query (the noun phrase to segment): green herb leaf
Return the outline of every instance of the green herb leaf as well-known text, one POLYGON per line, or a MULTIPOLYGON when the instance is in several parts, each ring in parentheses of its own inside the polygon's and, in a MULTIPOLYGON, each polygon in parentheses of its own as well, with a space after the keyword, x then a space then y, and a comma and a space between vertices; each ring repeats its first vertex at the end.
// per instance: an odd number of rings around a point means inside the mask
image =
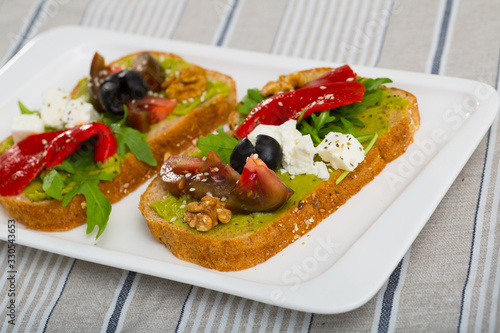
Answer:
POLYGON ((375 106, 381 99, 383 95, 380 85, 392 82, 392 80, 385 78, 368 79, 361 78, 357 80, 365 85, 365 92, 362 100, 358 102, 332 109, 327 111, 315 113, 304 119, 298 123, 298 128, 303 135, 310 134, 313 140, 316 145, 320 143, 329 132, 339 132, 345 134, 351 134, 356 137, 362 136, 355 130, 355 127, 360 128, 365 126, 363 122, 356 117, 369 108, 375 106))
POLYGON ((130 127, 122 126, 119 124, 111 124, 110 127, 114 135, 117 142, 117 148, 118 154, 122 157, 124 156, 128 148, 132 154, 134 154, 137 159, 146 163, 151 166, 156 166, 157 162, 153 155, 151 150, 147 141, 146 142, 147 135, 144 134, 130 127))
POLYGON ((26 114, 30 115, 32 114, 36 114, 40 116, 40 112, 38 111, 32 111, 27 108, 22 102, 18 101, 19 109, 20 107, 21 114, 26 114))
POLYGON ((341 122, 343 126, 347 131, 348 133, 353 135, 354 136, 357 134, 355 130, 354 131, 354 127, 353 123, 346 118, 340 118, 341 122))
POLYGON ((241 101, 237 106, 237 110, 241 113, 245 115, 249 114, 252 109, 260 102, 266 98, 260 93, 258 89, 254 88, 255 89, 248 89, 247 91, 247 95, 244 96, 241 101))
POLYGON ((46 194, 53 198, 58 200, 62 200, 62 191, 64 187, 64 182, 62 176, 54 169, 53 169, 43 177, 43 187, 42 187, 46 194))
POLYGON ((260 101, 264 100, 264 96, 262 95, 258 89, 254 88, 255 89, 249 89, 247 90, 247 94, 250 98, 256 102, 262 102, 260 101))
POLYGON ((313 123, 316 128, 320 128, 324 126, 329 123, 333 122, 338 119, 334 115, 330 115, 330 112, 320 112, 318 113, 310 115, 313 122, 313 123))
POLYGON ((235 147, 239 141, 233 137, 225 133, 223 126, 220 126, 217 131, 218 135, 213 134, 211 133, 204 137, 199 137, 197 144, 198 150, 199 148, 206 157, 207 153, 211 150, 218 154, 221 159, 224 163, 229 164, 231 154, 235 147))
POLYGON ((381 85, 386 83, 390 83, 394 82, 390 79, 388 78, 377 78, 373 79, 369 78, 362 81, 362 82, 365 87, 366 91, 365 90, 365 95, 374 91, 381 85))
POLYGON ((116 176, 116 174, 110 174, 102 171, 93 161, 93 156, 90 154, 74 156, 67 159, 60 165, 56 167, 53 171, 58 170, 64 171, 70 174, 64 182, 75 184, 63 197, 62 205, 65 206, 70 202, 75 195, 80 194, 84 195, 86 201, 87 211, 87 234, 92 232, 97 225, 98 228, 97 239, 104 231, 111 212, 111 204, 107 198, 100 190, 98 185, 101 180, 110 180, 116 176))
POLYGON ((120 157, 124 157, 128 150, 138 159, 152 166, 156 166, 157 162, 153 155, 148 143, 146 140, 147 136, 139 131, 125 125, 125 119, 127 118, 128 110, 127 106, 124 104, 124 114, 122 119, 116 122, 110 119, 105 123, 109 126, 113 133, 117 143, 117 152, 120 157))
POLYGON ((375 105, 379 102, 382 97, 382 91, 378 90, 371 93, 365 94, 363 98, 362 103, 367 107, 371 107, 375 105))

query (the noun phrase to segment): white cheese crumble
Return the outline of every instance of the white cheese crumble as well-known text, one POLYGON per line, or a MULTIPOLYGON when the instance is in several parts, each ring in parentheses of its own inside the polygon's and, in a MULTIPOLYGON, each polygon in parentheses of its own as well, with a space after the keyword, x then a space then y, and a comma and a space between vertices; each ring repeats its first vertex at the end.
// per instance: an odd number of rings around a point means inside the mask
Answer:
POLYGON ((293 175, 314 173, 314 155, 317 153, 309 134, 305 136, 301 136, 297 139, 293 140, 287 140, 283 141, 283 152, 282 165, 289 173, 293 175))
POLYGON ((322 162, 315 162, 314 157, 317 152, 314 146, 310 135, 303 136, 296 128, 297 120, 290 120, 278 126, 266 125, 259 125, 248 135, 248 139, 255 145, 257 135, 264 134, 272 137, 281 145, 283 152, 282 163, 283 169, 291 175, 306 174, 312 174, 323 179, 328 179, 330 175, 327 170, 326 165, 322 162))
POLYGON ((364 149, 360 142, 352 135, 333 132, 328 133, 324 140, 315 148, 310 135, 303 136, 296 128, 296 120, 290 120, 278 126, 266 125, 259 125, 248 135, 248 139, 255 145, 257 135, 264 134, 272 137, 279 143, 283 150, 283 154, 281 163, 283 168, 281 172, 288 172, 291 176, 302 174, 312 174, 322 179, 329 179, 330 173, 325 162, 327 162, 335 169, 352 171, 365 159, 364 149), (314 161, 314 158, 317 153, 323 161, 314 161))
POLYGON ((77 99, 71 99, 66 106, 62 118, 63 123, 65 124, 65 128, 70 128, 82 125, 91 122, 99 120, 100 116, 91 104, 84 101, 82 97, 77 99))
POLYGON ((59 89, 53 89, 46 91, 43 97, 43 101, 42 106, 40 111, 43 122, 45 126, 50 127, 56 129, 62 129, 64 124, 62 119, 64 114, 64 111, 70 99, 69 93, 59 89))
POLYGON ((363 147, 358 140, 349 134, 343 134, 334 132, 330 132, 318 146, 317 149, 318 153, 322 159, 330 163, 333 168, 352 171, 356 168, 358 164, 364 160, 365 156, 363 147))
POLYGON ((91 104, 84 101, 83 98, 71 99, 70 94, 60 89, 50 89, 44 95, 44 100, 40 111, 42 120, 45 126, 57 129, 70 128, 92 122, 98 120, 100 116, 91 104))
POLYGON ((17 143, 32 135, 42 133, 44 132, 44 124, 39 115, 35 114, 21 114, 13 118, 11 125, 11 131, 14 142, 17 143))

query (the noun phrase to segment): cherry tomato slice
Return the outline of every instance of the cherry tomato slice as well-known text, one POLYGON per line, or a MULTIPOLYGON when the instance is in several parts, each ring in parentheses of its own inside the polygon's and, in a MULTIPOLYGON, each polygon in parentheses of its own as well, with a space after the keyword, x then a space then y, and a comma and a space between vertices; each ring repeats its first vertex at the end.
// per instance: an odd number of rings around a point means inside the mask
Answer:
POLYGON ((164 119, 173 111, 177 104, 177 101, 171 99, 151 96, 146 96, 145 98, 136 101, 137 106, 143 110, 147 111, 149 115, 149 120, 150 124, 156 123, 164 119))
POLYGON ((240 178, 236 186, 229 196, 227 203, 228 207, 232 210, 248 213, 253 212, 268 212, 277 210, 282 207, 294 192, 294 191, 281 181, 281 180, 273 171, 268 168, 262 160, 255 158, 253 155, 248 158, 240 178))
POLYGON ((214 152, 210 151, 206 159, 200 157, 182 156, 178 155, 170 156, 163 165, 160 172, 161 177, 170 193, 178 197, 184 194, 188 194, 194 197, 201 198, 207 195, 222 198, 227 197, 236 184, 240 175, 228 165, 222 162, 219 156, 214 152))

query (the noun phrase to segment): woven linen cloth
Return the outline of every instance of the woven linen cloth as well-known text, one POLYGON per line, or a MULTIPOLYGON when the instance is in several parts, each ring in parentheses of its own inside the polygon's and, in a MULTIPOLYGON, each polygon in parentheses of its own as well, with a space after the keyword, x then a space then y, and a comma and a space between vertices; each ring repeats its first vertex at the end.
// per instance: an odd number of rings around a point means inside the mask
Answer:
MULTIPOLYGON (((74 259, 23 246, 17 246, 16 305, 16 325, 8 324, 8 250, 6 241, 0 244, 0 304, 0 324, 2 332, 173 332, 224 332, 228 331, 241 332, 496 332, 500 332, 500 231, 497 224, 500 218, 500 137, 497 118, 409 250, 378 294, 360 308, 343 314, 325 315, 294 311, 190 285, 74 259)), ((54 27, 70 24, 272 54, 465 78, 486 83, 498 89, 500 53, 500 0, 422 0, 418 1, 386 0, 367 1, 363 0, 153 0, 0 0, 0 65, 4 64, 35 36, 54 27)))

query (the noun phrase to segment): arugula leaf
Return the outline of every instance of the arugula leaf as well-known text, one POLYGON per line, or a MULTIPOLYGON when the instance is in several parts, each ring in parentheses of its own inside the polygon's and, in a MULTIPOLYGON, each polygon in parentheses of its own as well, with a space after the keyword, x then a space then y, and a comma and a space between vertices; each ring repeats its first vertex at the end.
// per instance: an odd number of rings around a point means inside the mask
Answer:
POLYGON ((340 118, 340 120, 343 126, 347 131, 350 134, 354 136, 356 136, 357 133, 354 129, 354 127, 353 123, 346 118, 340 118))
POLYGON ((386 83, 390 83, 394 82, 390 79, 388 78, 376 78, 374 79, 368 78, 361 81, 365 87, 365 95, 374 91, 381 85, 386 83))
POLYGON ((392 80, 385 78, 368 79, 360 77, 359 81, 365 86, 365 93, 361 101, 326 111, 313 114, 299 122, 298 128, 303 135, 310 134, 315 144, 319 144, 330 131, 339 132, 345 134, 351 134, 356 137, 361 137, 361 135, 355 131, 355 127, 365 127, 364 123, 356 117, 367 109, 374 106, 379 102, 383 95, 382 90, 378 88, 383 84, 392 82, 392 80))
POLYGON ((27 108, 22 102, 18 101, 19 109, 20 107, 21 114, 26 114, 30 115, 32 114, 36 114, 40 116, 40 112, 38 111, 32 111, 27 108))
POLYGON ((101 180, 111 180, 118 174, 103 172, 93 161, 93 156, 90 154, 69 157, 63 163, 56 167, 51 172, 57 170, 64 171, 69 174, 64 183, 75 185, 63 196, 62 205, 65 206, 70 202, 75 195, 80 194, 84 195, 86 201, 87 213, 87 234, 91 233, 97 225, 98 231, 96 238, 98 238, 104 231, 111 212, 111 204, 106 196, 100 190, 98 185, 101 180))
POLYGON ((146 163, 152 166, 156 166, 157 162, 153 155, 148 143, 146 140, 147 136, 139 131, 125 125, 125 121, 128 113, 128 109, 126 105, 124 105, 124 110, 125 112, 123 118, 117 122, 113 122, 112 119, 107 118, 105 122, 111 129, 117 142, 117 152, 120 157, 124 157, 128 149, 137 159, 146 163))
POLYGON ((382 91, 378 90, 364 95, 362 102, 367 107, 371 107, 375 105, 379 102, 382 97, 382 91))
POLYGON ((54 169, 53 169, 43 177, 43 187, 42 187, 46 194, 53 198, 58 200, 62 200, 62 191, 64 187, 64 181, 61 175, 54 169))
POLYGON ((117 151, 120 156, 123 157, 127 151, 127 147, 131 153, 135 155, 137 159, 146 163, 152 166, 156 166, 157 162, 153 155, 148 143, 145 139, 148 137, 144 134, 132 128, 120 125, 115 123, 110 126, 113 133, 117 142, 117 151))
POLYGON ((233 137, 225 133, 222 125, 217 130, 218 135, 213 134, 211 133, 204 137, 199 137, 197 144, 198 150, 199 148, 206 157, 207 153, 211 150, 218 154, 221 159, 224 163, 229 164, 231 154, 235 147, 239 141, 233 137))
POLYGON ((323 127, 325 124, 333 122, 338 119, 335 116, 330 114, 330 112, 321 112, 319 113, 310 115, 313 122, 313 125, 317 128, 323 127))
POLYGON ((245 115, 249 114, 252 109, 260 102, 266 98, 260 93, 258 89, 254 88, 255 89, 248 89, 247 91, 247 95, 244 96, 241 101, 237 106, 237 110, 241 113, 245 115))

